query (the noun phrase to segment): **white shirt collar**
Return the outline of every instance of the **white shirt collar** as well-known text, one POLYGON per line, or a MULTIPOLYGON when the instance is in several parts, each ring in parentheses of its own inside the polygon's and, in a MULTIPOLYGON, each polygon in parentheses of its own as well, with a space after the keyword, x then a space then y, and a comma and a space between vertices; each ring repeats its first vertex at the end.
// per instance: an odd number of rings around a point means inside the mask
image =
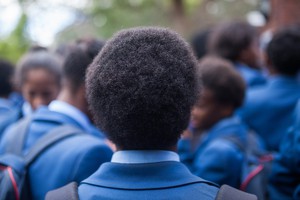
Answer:
POLYGON ((177 153, 171 151, 157 150, 127 150, 123 151, 118 151, 114 153, 112 157, 111 162, 116 163, 132 164, 145 163, 152 163, 168 161, 175 161, 179 162, 179 157, 177 153))
POLYGON ((85 131, 89 131, 91 126, 91 125, 90 121, 86 115, 77 108, 65 102, 57 100, 55 100, 51 102, 48 107, 50 111, 53 111, 64 114, 72 118, 80 124, 85 131))

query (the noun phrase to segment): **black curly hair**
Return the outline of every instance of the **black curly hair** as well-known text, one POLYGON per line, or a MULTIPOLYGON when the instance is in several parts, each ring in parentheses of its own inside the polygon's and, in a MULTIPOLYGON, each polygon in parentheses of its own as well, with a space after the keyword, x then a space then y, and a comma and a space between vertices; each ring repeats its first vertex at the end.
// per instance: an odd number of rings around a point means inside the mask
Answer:
POLYGON ((292 76, 296 75, 300 68, 300 25, 295 25, 283 29, 279 31, 275 34, 273 38, 270 42, 267 47, 267 54, 272 64, 272 67, 276 69, 279 73, 286 75, 290 75, 292 76))
POLYGON ((244 81, 240 74, 235 70, 233 65, 228 61, 218 57, 212 56, 208 56, 200 60, 198 67, 198 73, 200 73, 202 82, 203 88, 209 89, 213 94, 216 101, 221 104, 233 106, 234 110, 239 107, 243 104, 245 94, 245 90, 246 86, 244 81))
POLYGON ((14 66, 9 62, 3 59, 0 59, 0 97, 7 97, 13 90, 13 81, 12 81, 14 74, 14 66))
POLYGON ((137 28, 124 30, 118 33, 110 40, 106 44, 98 56, 96 57, 88 70, 86 83, 87 85, 87 96, 91 111, 94 115, 97 124, 117 146, 120 149, 126 150, 141 149, 169 149, 175 145, 182 132, 188 125, 190 110, 196 99, 196 92, 199 86, 196 76, 196 68, 197 62, 186 42, 176 33, 167 29, 159 28, 150 27, 146 28, 137 28))
POLYGON ((219 25, 214 28, 210 36, 208 44, 208 48, 210 53, 221 57, 229 60, 235 63, 239 59, 241 52, 251 46, 252 42, 254 41, 257 36, 256 29, 250 25, 246 22, 240 21, 233 21, 231 22, 226 22, 219 25))

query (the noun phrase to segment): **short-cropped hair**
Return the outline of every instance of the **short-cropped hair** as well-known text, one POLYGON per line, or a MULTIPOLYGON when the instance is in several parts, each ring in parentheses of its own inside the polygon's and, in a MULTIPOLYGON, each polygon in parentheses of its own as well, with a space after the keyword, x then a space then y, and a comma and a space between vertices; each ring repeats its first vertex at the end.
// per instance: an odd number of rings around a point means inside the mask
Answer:
POLYGON ((108 41, 98 56, 96 57, 88 70, 87 79, 87 95, 91 110, 94 115, 97 124, 120 149, 166 149, 175 145, 182 132, 188 125, 190 110, 196 99, 196 93, 198 86, 196 75, 196 69, 197 61, 187 43, 176 33, 168 29, 148 27, 149 28, 136 28, 121 31, 114 35, 112 39, 108 41))
POLYGON ((0 97, 5 97, 9 95, 13 90, 13 82, 14 70, 14 66, 9 62, 3 59, 0 59, 0 97))
POLYGON ((210 36, 208 47, 210 53, 216 55, 234 62, 238 61, 241 52, 251 46, 252 42, 256 39, 257 35, 255 28, 250 25, 246 22, 240 21, 235 21, 231 22, 228 22, 221 24, 215 28, 212 32, 210 36))
POLYGON ((198 73, 200 73, 202 78, 201 77, 203 88, 210 90, 213 94, 216 101, 221 104, 233 106, 235 109, 239 107, 243 104, 245 93, 245 83, 243 79, 239 73, 235 70, 233 65, 229 62, 221 58, 216 57, 212 56, 208 56, 200 60, 198 67, 198 73))
POLYGON ((17 78, 17 83, 19 83, 19 86, 24 84, 27 78, 27 73, 31 70, 39 69, 43 69, 47 71, 55 77, 56 81, 56 82, 59 86, 61 82, 62 60, 56 56, 56 55, 44 50, 40 50, 42 51, 33 51, 26 54, 21 58, 17 65, 17 74, 16 72, 17 78))
POLYGON ((289 27, 281 30, 276 33, 275 34, 273 38, 267 47, 267 53, 273 67, 280 73, 286 75, 296 75, 300 68, 300 25, 296 25, 289 27))

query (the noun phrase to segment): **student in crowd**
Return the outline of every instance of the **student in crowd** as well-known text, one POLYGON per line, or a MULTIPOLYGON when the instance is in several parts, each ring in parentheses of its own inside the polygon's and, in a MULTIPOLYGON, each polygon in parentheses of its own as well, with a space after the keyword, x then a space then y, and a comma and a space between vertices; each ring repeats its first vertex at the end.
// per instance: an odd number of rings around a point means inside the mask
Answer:
POLYGON ((254 27, 245 22, 234 21, 232 22, 224 23, 219 25, 212 31, 211 36, 209 40, 208 48, 210 53, 224 58, 230 60, 234 64, 235 68, 241 75, 244 79, 248 87, 252 87, 265 84, 266 80, 264 76, 259 69, 261 64, 261 58, 259 46, 259 41, 258 36, 254 27))
POLYGON ((188 124, 190 109, 196 99, 196 89, 198 92, 198 85, 195 72, 197 63, 187 45, 180 36, 170 30, 159 28, 136 28, 119 32, 109 41, 93 62, 88 70, 87 81, 87 94, 89 103, 97 124, 117 146, 117 151, 113 156, 111 162, 103 164, 93 175, 83 181, 79 187, 79 198, 83 200, 88 199, 150 199, 198 199, 214 199, 218 190, 216 185, 191 174, 185 166, 179 162, 179 156, 175 152, 178 138, 188 124))
POLYGON ((243 120, 264 139, 268 150, 274 151, 278 151, 280 143, 282 140, 288 128, 292 125, 293 111, 300 96, 300 83, 297 79, 297 74, 300 68, 300 26, 294 26, 282 30, 275 34, 267 48, 267 65, 270 76, 268 82, 265 86, 254 88, 248 91, 244 106, 240 109, 239 113, 243 120))
MULTIPOLYGON (((241 144, 246 144, 247 133, 248 129, 234 113, 236 109, 242 105, 245 91, 245 84, 242 78, 234 69, 231 63, 223 59, 215 57, 206 57, 199 63, 199 68, 202 78, 203 90, 192 110, 189 130, 184 133, 183 138, 180 140, 178 149, 180 156, 182 162, 187 165, 194 174, 219 184, 227 184, 234 187, 239 188, 242 167, 243 153, 241 149, 233 142, 231 138, 235 138, 241 144)), ((201 90, 196 93, 200 94, 201 90)))
POLYGON ((1 59, 0 62, 0 138, 1 138, 2 133, 7 126, 8 124, 13 123, 10 121, 10 117, 8 117, 8 115, 12 115, 14 114, 16 109, 17 109, 12 101, 10 101, 9 97, 13 91, 13 84, 14 70, 14 66, 10 63, 7 61, 1 59))
POLYGON ((14 71, 14 67, 12 64, 5 60, 1 59, 0 62, 0 115, 9 111, 13 108, 12 102, 9 101, 9 95, 12 93, 13 89, 13 81, 14 71))
POLYGON ((16 104, 15 108, 16 110, 6 117, 5 123, 3 123, 2 128, 2 135, 13 126, 22 118, 32 114, 37 108, 44 105, 48 105, 50 102, 56 98, 60 90, 61 84, 61 67, 62 63, 57 57, 49 52, 45 49, 31 49, 28 53, 21 58, 17 65, 15 81, 15 87, 20 88, 21 93, 24 98, 25 102, 21 105, 17 106, 20 101, 20 95, 16 94, 10 96, 10 100, 16 104))
MULTIPOLYGON (((45 135, 55 128, 61 125, 70 125, 86 133, 62 140, 42 153, 29 168, 29 177, 32 195, 32 199, 37 200, 42 200, 48 191, 62 186, 72 181, 79 182, 91 175, 102 163, 110 160, 112 152, 106 143, 104 136, 96 129, 88 118, 89 114, 87 103, 85 96, 85 73, 88 66, 92 61, 93 57, 91 57, 80 47, 75 46, 65 60, 63 67, 63 86, 56 100, 51 102, 48 107, 41 107, 31 116, 31 120, 25 140, 23 150, 24 154, 45 135)), ((8 146, 12 143, 15 137, 18 137, 18 131, 14 125, 5 135, 0 145, 0 151, 3 153, 8 146)))
POLYGON ((18 84, 21 89, 21 92, 26 102, 23 104, 22 111, 22 117, 30 114, 39 107, 43 105, 47 105, 56 98, 60 90, 61 84, 61 67, 62 63, 55 55, 51 53, 46 50, 33 50, 23 56, 17 65, 17 78, 18 84))
POLYGON ((191 43, 192 48, 197 58, 200 59, 205 56, 208 52, 208 49, 207 49, 209 37, 212 31, 212 28, 207 28, 203 30, 201 30, 197 32, 192 36, 191 43))
POLYGON ((300 119, 300 100, 296 109, 296 114, 294 123, 293 127, 289 129, 289 130, 285 136, 282 143, 281 143, 279 155, 275 157, 272 167, 272 172, 270 177, 269 192, 270 196, 270 200, 278 200, 280 199, 285 200, 300 199, 300 119))

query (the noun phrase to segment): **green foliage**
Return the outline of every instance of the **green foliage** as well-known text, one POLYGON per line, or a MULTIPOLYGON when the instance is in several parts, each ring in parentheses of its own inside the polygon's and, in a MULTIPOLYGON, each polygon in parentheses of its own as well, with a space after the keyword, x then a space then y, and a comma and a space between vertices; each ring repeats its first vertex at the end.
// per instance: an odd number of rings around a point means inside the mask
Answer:
POLYGON ((11 62, 16 63, 22 54, 24 54, 28 48, 30 44, 29 40, 27 39, 25 35, 25 30, 27 21, 27 17, 24 13, 20 18, 19 22, 14 31, 7 37, 0 40, 0 56, 11 61, 11 62))

